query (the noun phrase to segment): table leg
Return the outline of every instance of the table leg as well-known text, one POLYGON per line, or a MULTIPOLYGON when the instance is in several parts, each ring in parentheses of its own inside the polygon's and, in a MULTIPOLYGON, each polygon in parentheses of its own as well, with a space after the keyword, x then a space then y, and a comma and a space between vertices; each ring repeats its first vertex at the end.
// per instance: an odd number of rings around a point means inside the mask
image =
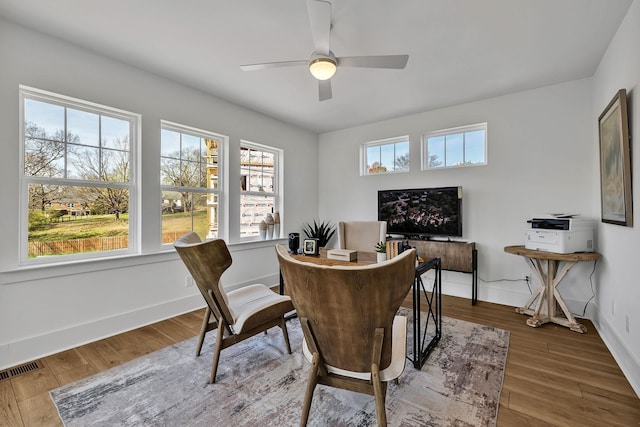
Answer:
POLYGON ((567 327, 576 332, 583 333, 587 331, 586 327, 578 322, 568 308, 561 296, 557 288, 561 281, 568 272, 576 263, 575 261, 567 261, 559 270, 560 261, 554 260, 547 260, 545 269, 537 258, 536 260, 531 260, 534 266, 537 277, 542 285, 538 291, 532 294, 525 306, 516 308, 516 313, 533 316, 526 320, 527 325, 533 327, 539 327, 546 323, 552 322, 567 327), (531 306, 537 299, 537 304, 534 310, 531 306), (563 316, 557 310, 556 303, 561 309, 563 316))

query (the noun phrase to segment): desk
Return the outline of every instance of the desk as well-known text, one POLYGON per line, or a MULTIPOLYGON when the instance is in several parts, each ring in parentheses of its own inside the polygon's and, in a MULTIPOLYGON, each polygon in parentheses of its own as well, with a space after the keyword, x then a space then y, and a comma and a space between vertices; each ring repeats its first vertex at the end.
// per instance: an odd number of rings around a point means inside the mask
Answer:
MULTIPOLYGON (((429 261, 419 263, 416 267, 414 283, 412 291, 413 331, 413 358, 408 358, 416 369, 421 369, 440 339, 442 330, 441 285, 441 262, 439 258, 434 258, 429 261), (433 285, 429 291, 423 282, 421 276, 429 270, 435 270, 433 285), (428 304, 427 316, 422 329, 421 290, 428 304), (428 331, 431 324, 433 331, 428 331)), ((358 252, 356 262, 350 262, 326 258, 326 251, 322 248, 319 256, 292 255, 292 257, 300 261, 332 266, 337 265, 347 266, 368 265, 376 262, 376 252, 358 252)), ((284 295, 284 280, 280 273, 280 293, 284 295)))
POLYGON ((571 330, 580 333, 585 333, 587 330, 585 326, 577 322, 573 315, 567 307, 557 288, 558 285, 570 269, 577 263, 581 261, 596 261, 601 255, 593 252, 562 254, 527 249, 523 246, 506 246, 504 252, 522 256, 529 260, 533 266, 539 280, 542 285, 537 292, 533 293, 525 305, 516 309, 516 313, 529 315, 533 317, 526 320, 527 326, 538 327, 546 323, 551 322, 567 327, 571 330), (537 299, 537 307, 531 307, 537 299), (564 317, 558 315, 564 314, 564 317))

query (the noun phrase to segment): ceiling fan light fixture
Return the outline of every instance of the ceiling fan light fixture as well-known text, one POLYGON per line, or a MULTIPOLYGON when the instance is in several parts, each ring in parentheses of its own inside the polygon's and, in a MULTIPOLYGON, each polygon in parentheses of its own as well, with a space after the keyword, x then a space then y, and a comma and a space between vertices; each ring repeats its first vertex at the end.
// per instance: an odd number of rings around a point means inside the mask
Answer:
POLYGON ((316 58, 310 61, 309 66, 310 73, 318 80, 327 80, 331 78, 335 73, 337 68, 336 62, 330 58, 326 57, 319 57, 321 58, 316 58))

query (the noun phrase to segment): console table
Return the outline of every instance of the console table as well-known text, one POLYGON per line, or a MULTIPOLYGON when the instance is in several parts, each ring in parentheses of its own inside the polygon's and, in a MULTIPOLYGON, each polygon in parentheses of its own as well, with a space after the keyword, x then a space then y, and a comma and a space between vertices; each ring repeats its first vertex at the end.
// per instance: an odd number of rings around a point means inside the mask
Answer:
MULTIPOLYGON (((441 338, 442 328, 441 276, 441 261, 438 257, 421 263, 416 266, 414 284, 412 288, 413 334, 413 358, 407 357, 416 369, 420 370, 441 338), (430 270, 434 270, 435 274, 434 281, 430 289, 423 283, 421 275, 430 270), (427 303, 426 319, 422 320, 421 299, 421 291, 427 303)), ((364 252, 358 251, 356 261, 352 262, 330 259, 326 258, 326 250, 322 247, 318 256, 290 255, 300 261, 332 266, 337 265, 346 266, 365 265, 377 262, 375 252, 364 252)), ((284 295, 285 285, 282 274, 280 274, 279 293, 284 295)))
POLYGON ((475 242, 451 241, 427 240, 408 239, 409 245, 416 248, 418 255, 424 259, 441 258, 441 269, 466 273, 471 273, 472 285, 472 305, 476 305, 478 294, 478 266, 477 251, 475 242))
POLYGON ((526 320, 527 326, 538 327, 546 323, 552 322, 567 327, 576 332, 583 333, 587 331, 586 327, 576 320, 559 293, 558 285, 572 267, 577 263, 583 261, 596 261, 601 255, 595 252, 588 252, 564 254, 547 252, 527 249, 523 246, 508 246, 503 249, 508 253, 525 257, 532 265, 541 284, 540 288, 531 295, 525 306, 516 308, 516 312, 520 314, 526 314, 533 317, 526 320), (537 299, 537 305, 533 308, 534 303, 537 299), (558 316, 563 313, 564 317, 558 316), (558 309, 559 305, 562 313, 558 309))

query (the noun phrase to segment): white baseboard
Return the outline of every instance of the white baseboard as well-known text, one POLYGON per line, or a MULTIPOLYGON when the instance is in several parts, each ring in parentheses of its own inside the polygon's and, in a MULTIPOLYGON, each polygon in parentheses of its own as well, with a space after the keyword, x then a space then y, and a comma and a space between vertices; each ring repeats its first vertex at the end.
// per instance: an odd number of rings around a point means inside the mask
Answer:
POLYGON ((201 295, 197 294, 177 300, 143 308, 130 312, 82 324, 53 332, 8 343, 0 346, 0 359, 2 363, 1 370, 18 365, 76 347, 143 326, 203 307, 204 301, 201 295))
MULTIPOLYGON (((147 307, 78 325, 38 336, 30 337, 0 345, 0 370, 12 367, 108 337, 204 307, 204 301, 199 292, 194 295, 152 306, 147 307)), ((252 283, 263 283, 268 286, 279 283, 278 273, 246 282, 231 284, 225 287, 229 291, 240 288, 252 283)))
POLYGON ((625 344, 625 340, 621 339, 614 329, 610 325, 605 316, 602 315, 599 307, 596 307, 592 321, 605 344, 618 364, 620 368, 638 397, 640 398, 640 361, 636 359, 632 353, 628 350, 625 344))

